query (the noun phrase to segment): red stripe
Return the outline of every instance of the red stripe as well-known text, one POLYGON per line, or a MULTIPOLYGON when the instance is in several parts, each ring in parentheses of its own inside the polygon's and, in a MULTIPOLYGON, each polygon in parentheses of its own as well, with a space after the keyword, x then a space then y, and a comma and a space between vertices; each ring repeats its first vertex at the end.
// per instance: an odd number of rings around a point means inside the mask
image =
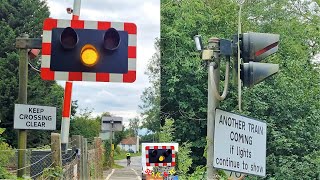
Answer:
POLYGON ((103 82, 109 82, 110 80, 110 74, 108 73, 96 73, 96 81, 103 82))
POLYGON ((68 80, 71 81, 82 81, 82 72, 69 72, 69 75, 68 80))
POLYGON ((150 163, 146 163, 146 166, 150 166, 150 163))
POLYGON ((82 20, 71 20, 71 27, 75 29, 84 29, 84 21, 82 20))
POLYGON ((111 27, 111 23, 109 22, 102 22, 98 21, 98 30, 106 30, 110 28, 111 27))
POLYGON ((159 163, 155 163, 155 166, 159 166, 159 163))
POLYGON ((54 72, 49 69, 51 68, 41 68, 41 78, 45 80, 54 80, 54 72))
POLYGON ((128 58, 136 58, 136 46, 128 46, 128 58))
POLYGON ((128 73, 124 74, 123 77, 123 82, 132 83, 136 80, 136 71, 128 71, 128 73))
POLYGON ((149 154, 146 154, 146 158, 149 158, 149 154))
POLYGON ((158 149, 158 146, 154 146, 154 149, 158 149))
POLYGON ((260 50, 255 53, 255 56, 258 56, 273 48, 277 46, 278 44, 278 42, 276 42, 260 50))
POLYGON ((146 145, 145 150, 149 150, 150 148, 151 147, 147 146, 146 145))
POLYGON ((174 146, 171 146, 171 150, 174 150, 174 146))
POLYGON ((166 149, 166 146, 162 146, 162 149, 166 149))
POLYGON ((51 55, 51 43, 42 43, 42 55, 51 55))
POLYGON ((68 117, 66 118, 70 117, 71 102, 72 90, 72 82, 66 82, 64 97, 63 109, 62 116, 63 117, 68 117))
POLYGON ((172 158, 175 158, 175 154, 172 154, 172 158))
POLYGON ((77 15, 73 15, 72 18, 72 20, 79 20, 79 16, 77 15))
POLYGON ((124 23, 124 30, 128 32, 128 34, 137 34, 137 28, 135 24, 133 23, 124 23))
POLYGON ((163 163, 163 166, 167 166, 167 163, 163 163))
POLYGON ((57 19, 48 18, 44 20, 43 26, 43 30, 52 30, 52 29, 57 27, 57 19))
POLYGON ((175 166, 176 164, 177 163, 173 162, 172 161, 171 166, 175 166))

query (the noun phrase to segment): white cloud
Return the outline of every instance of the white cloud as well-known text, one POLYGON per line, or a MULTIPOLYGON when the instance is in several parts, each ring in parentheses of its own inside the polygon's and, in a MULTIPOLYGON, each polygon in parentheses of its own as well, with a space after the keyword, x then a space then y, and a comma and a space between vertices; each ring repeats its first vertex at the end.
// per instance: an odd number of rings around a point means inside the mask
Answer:
MULTIPOLYGON (((83 82, 74 82, 72 98, 74 100, 78 100, 79 109, 89 108, 90 109, 94 109, 93 114, 95 116, 107 111, 117 116, 124 117, 125 121, 125 124, 128 124, 128 119, 133 118, 139 115, 139 111, 138 107, 141 103, 140 97, 144 89, 149 86, 147 76, 144 74, 148 61, 155 52, 154 45, 154 39, 160 37, 160 0, 116 0, 118 1, 110 0, 81 0, 80 19, 101 21, 134 22, 137 26, 137 78, 135 83, 122 83, 105 83, 83 82)), ((50 17, 58 19, 71 19, 71 15, 66 13, 66 8, 73 7, 73 1, 67 0, 48 0, 48 5, 51 13, 50 17)), ((66 83, 62 82, 58 82, 64 87, 66 83)))

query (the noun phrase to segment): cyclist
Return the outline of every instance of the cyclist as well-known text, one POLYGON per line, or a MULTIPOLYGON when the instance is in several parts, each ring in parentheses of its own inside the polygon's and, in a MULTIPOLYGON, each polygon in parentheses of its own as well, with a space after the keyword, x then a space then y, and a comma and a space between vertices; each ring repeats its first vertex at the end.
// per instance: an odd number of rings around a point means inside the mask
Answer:
POLYGON ((128 151, 128 153, 126 153, 127 162, 127 166, 130 166, 131 161, 130 157, 131 159, 131 155, 128 151))

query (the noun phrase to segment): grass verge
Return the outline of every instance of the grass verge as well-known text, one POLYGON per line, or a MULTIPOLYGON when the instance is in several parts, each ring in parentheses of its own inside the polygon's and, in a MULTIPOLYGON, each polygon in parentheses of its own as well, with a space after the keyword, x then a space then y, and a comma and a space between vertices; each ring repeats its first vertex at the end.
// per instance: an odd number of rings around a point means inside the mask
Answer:
MULTIPOLYGON (((114 155, 114 160, 119 160, 126 159, 126 153, 128 152, 124 151, 120 151, 120 153, 115 152, 114 155)), ((141 156, 141 152, 137 152, 139 153, 130 153, 131 155, 131 157, 140 156, 141 156)))

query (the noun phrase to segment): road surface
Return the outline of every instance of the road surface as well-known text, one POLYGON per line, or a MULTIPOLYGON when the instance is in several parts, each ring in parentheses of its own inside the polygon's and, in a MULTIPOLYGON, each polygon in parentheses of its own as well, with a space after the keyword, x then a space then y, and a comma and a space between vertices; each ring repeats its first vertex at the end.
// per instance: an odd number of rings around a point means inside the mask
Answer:
POLYGON ((142 170, 141 163, 141 157, 139 156, 135 157, 131 157, 131 165, 127 167, 127 163, 126 159, 120 160, 116 160, 115 163, 124 167, 125 168, 118 169, 114 169, 106 171, 104 175, 106 178, 105 180, 141 180, 141 168, 142 170))

